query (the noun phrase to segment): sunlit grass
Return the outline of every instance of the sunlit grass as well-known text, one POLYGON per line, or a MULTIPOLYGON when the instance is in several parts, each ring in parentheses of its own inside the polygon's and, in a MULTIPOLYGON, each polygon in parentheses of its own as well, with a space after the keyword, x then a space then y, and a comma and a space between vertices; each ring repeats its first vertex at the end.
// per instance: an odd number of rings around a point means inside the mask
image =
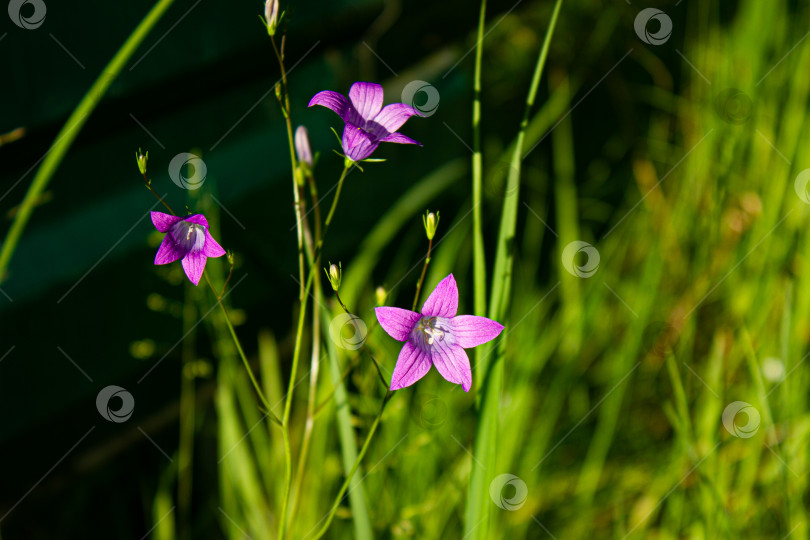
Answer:
MULTIPOLYGON (((762 78, 801 37, 800 17, 781 3, 742 2, 730 21, 690 25, 679 53, 690 60, 667 68, 654 56, 659 50, 633 41, 634 54, 624 61, 640 63, 648 75, 636 84, 654 106, 641 145, 617 137, 611 144, 629 154, 630 168, 602 170, 609 164, 581 162, 574 153, 581 133, 566 113, 598 77, 585 76, 589 68, 556 59, 548 99, 530 121, 525 145, 530 148, 550 130, 551 167, 524 171, 514 274, 502 393, 498 401, 499 431, 494 469, 481 471, 488 482, 507 472, 526 484, 527 496, 510 512, 487 500, 491 525, 479 535, 491 538, 759 538, 806 537, 807 368, 803 364, 810 306, 805 266, 807 210, 793 189, 793 179, 806 165, 803 154, 810 74, 801 68, 810 54, 810 42, 803 42, 766 77, 762 78), (585 279, 568 273, 561 262, 564 246, 577 239, 592 244, 601 255, 597 272, 585 279), (760 426, 750 438, 735 437, 722 425, 723 410, 734 401, 748 402, 761 416, 760 426), (608 210, 596 203, 606 182, 627 183, 631 186, 619 206, 608 210), (666 70, 680 71, 675 89, 666 70), (730 104, 728 88, 741 89, 730 104)), ((433 372, 411 390, 395 394, 359 472, 371 527, 381 536, 430 538, 457 537, 477 527, 464 512, 470 476, 483 464, 472 455, 476 427, 475 398, 451 387, 433 372)), ((291 532, 304 539, 326 514, 346 469, 334 423, 336 407, 350 414, 359 448, 382 396, 370 362, 331 346, 340 363, 359 362, 348 387, 317 419, 300 512, 291 532)), ((402 272, 417 263, 423 248, 409 241, 379 283, 371 278, 382 249, 406 230, 417 230, 418 218, 436 192, 458 179, 460 165, 447 164, 382 217, 347 267, 342 297, 366 320, 371 320, 375 286, 398 284, 390 295, 405 304, 416 276, 402 272)), ((429 287, 450 271, 471 286, 472 238, 468 212, 443 216, 439 240, 427 277, 429 287)), ((257 536, 272 519, 258 510, 277 503, 278 488, 247 489, 260 473, 247 471, 243 448, 239 477, 222 470, 227 504, 232 517, 257 536)), ((503 193, 504 171, 500 154, 484 154, 484 193, 503 193)), ((357 507, 343 503, 328 537, 354 537, 357 507)), ((369 346, 390 371, 397 349, 377 328, 369 337, 369 346)), ((251 444, 253 466, 278 474, 278 455, 251 444)), ((219 421, 225 434, 233 423, 249 429, 244 410, 223 411, 219 421)), ((686 21, 717 21, 718 14, 704 4, 692 6, 686 21)), ((329 395, 333 379, 321 380, 320 394, 329 395)), ((507 502, 518 492, 507 484, 501 493, 507 502)), ((471 309, 472 293, 461 296, 461 304, 471 309)), ((234 539, 241 533, 221 520, 234 539)))
MULTIPOLYGON (((459 50, 488 38, 481 57, 481 121, 473 135, 480 157, 448 158, 411 183, 392 206, 366 209, 380 218, 342 263, 341 299, 369 328, 365 349, 341 348, 329 326, 343 311, 330 288, 313 287, 298 348, 295 329, 302 306, 267 306, 290 315, 291 329, 239 335, 259 379, 254 387, 220 310, 196 324, 218 299, 207 288, 184 285, 182 319, 179 444, 144 507, 154 538, 275 538, 282 529, 288 538, 371 538, 584 538, 627 539, 809 538, 807 502, 810 375, 806 361, 810 332, 809 193, 794 179, 810 166, 807 118, 810 99, 810 41, 805 34, 810 7, 784 1, 695 2, 665 7, 678 29, 664 45, 644 44, 632 29, 637 3, 608 10, 598 2, 565 0, 547 57, 541 52, 556 2, 534 3, 524 13, 492 14, 459 50), (443 209, 421 296, 451 271, 460 284, 460 313, 482 312, 507 324, 501 340, 470 355, 475 383, 469 395, 432 371, 415 386, 387 395, 371 356, 388 382, 400 347, 375 324, 376 288, 386 289, 386 305, 410 307, 427 248, 419 216, 452 197, 457 205, 443 209), (196 370, 215 370, 214 408, 200 407, 196 370), (502 99, 524 99, 531 96, 525 119, 500 117, 502 99), (595 140, 591 127, 618 120, 600 151, 581 151, 595 140), (199 494, 195 489, 200 475, 215 477, 218 493, 199 494), (196 333, 208 337, 211 359, 198 359, 196 333), (609 87, 615 102, 592 103, 594 88, 609 87), (314 356, 312 328, 315 319, 321 327, 314 356), (285 435, 270 418, 287 418, 285 435)), ((187 202, 208 216, 214 236, 220 237, 215 178, 187 202)), ((327 149, 320 149, 319 190, 326 193, 340 164, 327 149)), ((206 269, 216 291, 227 281, 226 264, 212 260, 206 269)), ((42 190, 60 159, 39 170, 32 194, 42 190)), ((329 239, 351 226, 351 216, 338 213, 329 239)), ((473 92, 474 66, 457 78, 473 92)), ((409 167, 394 160, 363 167, 409 167)))

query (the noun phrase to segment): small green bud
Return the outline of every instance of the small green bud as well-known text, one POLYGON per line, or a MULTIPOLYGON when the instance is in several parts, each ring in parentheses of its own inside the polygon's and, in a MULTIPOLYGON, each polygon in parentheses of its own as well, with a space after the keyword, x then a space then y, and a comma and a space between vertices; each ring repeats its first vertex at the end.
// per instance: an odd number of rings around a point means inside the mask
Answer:
POLYGON ((277 100, 281 101, 282 91, 282 87, 280 83, 276 83, 275 86, 275 95, 277 99, 277 100))
POLYGON ((140 173, 145 176, 147 170, 148 150, 144 155, 140 149, 136 153, 136 159, 140 173))
POLYGON ((387 294, 386 290, 381 286, 377 286, 375 293, 377 306, 382 306, 386 300, 387 294))
POLYGON ((432 240, 434 238, 439 221, 439 212, 434 213, 428 211, 423 217, 423 222, 428 240, 432 240))
POLYGON ((231 267, 234 265, 234 254, 233 252, 229 250, 226 255, 227 257, 228 262, 231 267))
POLYGON ((338 291, 342 278, 342 263, 339 262, 337 265, 330 263, 329 268, 324 268, 328 279, 334 291, 338 291))
POLYGON ((298 186, 304 186, 306 177, 306 169, 305 171, 306 164, 298 163, 294 171, 294 177, 296 182, 298 186))

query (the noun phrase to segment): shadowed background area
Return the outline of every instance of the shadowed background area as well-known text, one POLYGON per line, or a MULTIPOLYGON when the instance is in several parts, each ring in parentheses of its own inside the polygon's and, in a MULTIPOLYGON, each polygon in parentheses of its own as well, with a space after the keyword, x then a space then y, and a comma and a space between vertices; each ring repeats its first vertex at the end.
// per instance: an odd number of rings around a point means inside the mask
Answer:
MULTIPOLYGON (((790 1, 623 2, 564 1, 524 143, 513 276, 498 443, 486 534, 493 538, 807 538, 808 340, 810 302, 807 181, 793 182, 807 166, 810 41, 805 34, 810 7, 790 1), (653 5, 664 12, 673 32, 659 44, 634 28, 640 11, 653 5)), ((298 309, 298 259, 287 134, 273 88, 281 76, 256 2, 175 1, 124 68, 83 128, 37 205, 0 286, 0 533, 3 538, 275 538, 284 469, 281 435, 260 406, 209 290, 189 285, 179 264, 152 265, 161 238, 147 216, 161 204, 144 187, 133 153, 148 149, 151 184, 174 208, 205 212, 221 245, 236 254, 226 305, 261 384, 279 416, 293 352, 298 309), (170 179, 168 164, 181 151, 201 155, 208 170, 201 190, 183 190, 170 179), (95 405, 100 390, 117 384, 134 396, 134 413, 123 422, 106 421, 95 405)), ((473 76, 477 2, 315 1, 282 5, 293 125, 306 124, 318 159, 315 170, 322 205, 329 206, 343 163, 331 128, 343 128, 334 113, 305 105, 321 89, 346 93, 354 81, 377 81, 385 87, 385 103, 408 101, 404 88, 415 80, 430 85, 411 99, 418 108, 439 101, 400 130, 424 146, 384 144, 373 156, 387 159, 349 174, 322 259, 344 264, 341 297, 368 325, 367 342, 389 379, 400 347, 374 323, 375 288, 386 287, 386 305, 410 307, 426 248, 420 214, 435 209, 442 214, 422 297, 451 271, 460 285, 460 313, 473 313, 471 184, 473 76)), ((464 517, 469 477, 480 464, 472 454, 476 425, 476 391, 467 394, 432 371, 418 385, 395 393, 326 538, 461 538, 477 524, 464 517)), ((65 3, 48 0, 44 24, 25 30, 0 13, 0 230, 4 236, 28 186, 70 113, 150 7, 150 1, 65 3)), ((483 228, 487 267, 492 268, 513 142, 554 1, 489 2, 482 67, 483 228)), ((315 537, 377 412, 382 393, 373 364, 346 345, 354 329, 343 326, 326 338, 317 391, 319 408, 290 538, 315 537)), ((300 446, 308 395, 309 351, 304 351, 293 408, 292 448, 300 446)), ((220 285, 227 274, 225 259, 209 260, 208 273, 220 285)), ((324 325, 340 312, 327 285, 324 325)), ((660 21, 645 27, 655 36, 660 21)))

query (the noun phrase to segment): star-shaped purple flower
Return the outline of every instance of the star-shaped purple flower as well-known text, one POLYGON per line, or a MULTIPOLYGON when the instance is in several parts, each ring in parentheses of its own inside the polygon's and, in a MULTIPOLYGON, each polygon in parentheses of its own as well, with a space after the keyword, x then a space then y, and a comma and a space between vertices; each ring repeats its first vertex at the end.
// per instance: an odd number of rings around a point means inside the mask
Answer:
POLYGON ((452 273, 439 283, 425 302, 420 313, 394 307, 378 307, 375 311, 381 326, 394 339, 405 342, 399 354, 391 382, 391 391, 412 385, 426 374, 433 364, 445 379, 452 383, 461 384, 464 391, 468 393, 472 383, 472 375, 469 360, 464 350, 492 340, 500 334, 504 327, 500 323, 484 317, 468 315, 456 316, 458 305, 458 289, 454 278, 452 273))
POLYGON ((374 152, 381 142, 386 142, 422 145, 418 142, 396 131, 412 116, 420 114, 415 108, 402 103, 395 103, 383 107, 383 88, 379 84, 364 82, 356 82, 351 86, 348 98, 336 92, 327 90, 317 93, 311 100, 308 106, 321 105, 330 109, 337 113, 345 123, 342 139, 342 147, 346 156, 353 161, 360 161, 367 158, 374 152))
POLYGON ((163 213, 152 211, 151 219, 158 231, 167 233, 156 254, 154 265, 164 265, 182 259, 182 266, 187 276, 194 285, 198 285, 206 264, 208 257, 219 257, 226 254, 225 250, 213 239, 208 230, 208 222, 202 214, 194 214, 184 218, 163 213))

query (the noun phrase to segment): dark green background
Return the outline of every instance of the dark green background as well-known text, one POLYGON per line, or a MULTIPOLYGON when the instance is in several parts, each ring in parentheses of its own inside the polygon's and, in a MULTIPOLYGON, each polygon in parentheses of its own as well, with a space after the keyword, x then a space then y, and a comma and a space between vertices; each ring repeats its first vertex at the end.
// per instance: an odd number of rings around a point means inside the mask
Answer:
MULTIPOLYGON (((148 529, 150 498, 167 461, 137 430, 135 422, 111 425, 95 411, 95 396, 102 387, 115 383, 134 393, 137 425, 152 425, 151 437, 171 454, 177 445, 178 349, 139 385, 137 381, 182 335, 179 319, 148 310, 146 299, 153 291, 179 303, 184 288, 167 282, 153 265, 152 224, 144 218, 126 235, 156 200, 143 186, 132 155, 139 147, 149 151, 149 170, 155 189, 177 208, 184 206, 186 193, 171 182, 166 167, 178 152, 198 151, 209 167, 206 184, 238 221, 223 213, 220 243, 238 254, 237 278, 248 274, 230 298, 247 316, 239 330, 252 353, 256 331, 269 326, 282 339, 289 335, 296 289, 296 258, 288 154, 282 118, 271 90, 279 74, 259 15, 261 2, 177 1, 147 38, 85 126, 48 188, 49 200, 35 210, 1 287, 14 301, 0 297, 0 354, 15 347, 0 363, 0 515, 4 514, 93 426, 91 434, 0 523, 4 538, 138 538, 148 529), (144 338, 155 342, 151 359, 133 359, 129 345, 144 338), (94 381, 90 382, 56 348, 61 347, 94 381), (255 104, 242 121, 212 151, 211 147, 255 104), (148 128, 165 150, 140 128, 132 116, 148 128)), ((317 43, 313 51, 290 74, 294 123, 306 123, 320 160, 317 173, 322 192, 333 186, 342 165, 329 126, 342 128, 336 116, 324 109, 306 109, 309 98, 322 88, 346 92, 354 80, 379 81, 396 90, 415 78, 428 81, 439 90, 442 102, 435 116, 410 120, 402 130, 425 147, 384 145, 375 157, 387 157, 387 164, 368 166, 348 182, 324 258, 350 262, 354 248, 380 216, 414 181, 454 158, 469 160, 469 145, 473 53, 442 77, 472 47, 479 3, 456 1, 429 3, 314 1, 290 5, 285 23, 287 63, 290 67, 317 43), (371 48, 397 75, 379 61, 371 48)), ((27 136, 0 149, 1 231, 10 225, 6 213, 19 203, 34 173, 31 167, 45 153, 68 115, 151 5, 148 1, 67 3, 50 0, 45 23, 36 30, 21 30, 0 13, 0 74, 0 133, 25 126, 27 136), (85 69, 72 60, 56 41, 62 43, 85 69)), ((551 3, 523 2, 515 8, 525 26, 505 25, 488 37, 485 59, 484 155, 496 157, 517 129, 529 80, 551 3)), ((633 101, 634 82, 643 76, 636 62, 626 62, 575 111, 577 155, 588 161, 602 159, 622 168, 647 115, 647 106, 633 101)), ((599 36, 617 27, 631 29, 636 10, 620 1, 604 8, 599 2, 576 2, 559 24, 548 68, 564 66, 580 78, 588 89, 631 47, 639 46, 632 31, 595 49, 599 36)), ((215 478, 204 471, 215 464, 214 433, 203 433, 197 447, 197 530, 216 537, 215 478)), ((625 188, 585 169, 579 171, 585 222, 607 223, 611 210, 602 202, 619 200, 625 188)), ((542 202, 548 189, 538 172, 550 166, 545 142, 525 163, 529 196, 542 202)), ((469 181, 466 177, 434 203, 448 219, 469 205, 469 181)), ((487 186, 486 234, 491 247, 496 223, 498 186, 487 186)), ((491 2, 489 19, 497 20, 515 5, 510 2, 491 2)), ((411 250, 422 226, 416 222, 401 244, 411 250)), ((386 95, 386 103, 401 100, 397 90, 386 95)), ((289 354, 289 340, 281 341, 282 354, 289 354)), ((210 400, 211 383, 200 394, 210 400)))

